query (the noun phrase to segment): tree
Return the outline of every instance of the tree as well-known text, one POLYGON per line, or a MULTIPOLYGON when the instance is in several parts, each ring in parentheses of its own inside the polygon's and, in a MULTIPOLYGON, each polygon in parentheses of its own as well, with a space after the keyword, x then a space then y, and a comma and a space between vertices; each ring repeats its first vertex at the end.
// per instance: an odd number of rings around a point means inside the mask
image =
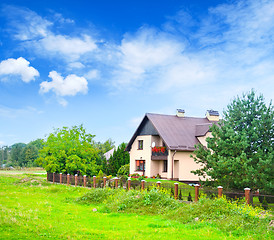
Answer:
POLYGON ((29 144, 23 149, 22 153, 22 157, 21 166, 30 167, 36 166, 35 165, 35 161, 38 157, 38 150, 36 146, 31 144, 29 144))
POLYGON ((10 151, 11 161, 13 166, 22 166, 20 167, 24 166, 24 158, 22 152, 23 154, 23 150, 26 146, 26 144, 22 143, 16 143, 11 146, 11 153, 10 151))
POLYGON ((197 147, 194 158, 195 162, 202 164, 202 168, 192 172, 200 176, 209 175, 214 181, 214 185, 221 185, 226 188, 242 189, 245 187, 249 187, 253 189, 263 189, 270 193, 274 193, 273 184, 273 163, 274 155, 273 151, 274 145, 274 112, 272 102, 267 107, 263 95, 256 97, 255 93, 252 89, 250 92, 237 97, 229 104, 224 112, 224 118, 218 125, 214 124, 211 128, 212 134, 212 138, 207 138, 207 148, 204 148, 200 143, 197 147))
MULTIPOLYGON (((100 156, 97 161, 96 164, 99 165, 104 166, 106 164, 106 160, 104 154, 115 147, 114 143, 115 142, 111 140, 113 139, 109 139, 103 143, 99 142, 95 143, 95 147, 99 150, 99 156, 100 156)), ((105 171, 105 169, 103 169, 101 170, 105 171)))
POLYGON ((66 173, 74 174, 79 173, 83 175, 87 174, 92 176, 98 172, 98 166, 96 165, 96 161, 99 156, 98 154, 99 150, 95 146, 94 140, 95 135, 88 134, 82 125, 78 126, 74 126, 71 128, 64 127, 61 129, 57 129, 52 133, 48 137, 43 148, 40 151, 40 155, 36 162, 44 167, 47 171, 51 172, 66 173))
POLYGON ((112 156, 110 157, 109 162, 107 166, 107 173, 112 175, 116 175, 121 166, 122 166, 129 163, 129 154, 126 150, 125 152, 126 144, 127 143, 121 143, 118 148, 114 152, 112 156))

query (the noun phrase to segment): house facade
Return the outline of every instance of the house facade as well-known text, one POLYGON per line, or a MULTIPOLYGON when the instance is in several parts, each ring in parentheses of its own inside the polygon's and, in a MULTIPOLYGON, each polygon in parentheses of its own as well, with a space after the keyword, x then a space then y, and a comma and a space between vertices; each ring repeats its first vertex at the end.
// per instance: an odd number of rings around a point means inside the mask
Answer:
POLYGON ((200 143, 206 146, 206 138, 212 136, 208 129, 212 124, 219 121, 219 116, 218 112, 211 110, 207 111, 205 118, 185 117, 184 111, 179 109, 176 115, 167 115, 147 113, 144 117, 133 136, 129 142, 126 149, 130 155, 130 174, 137 173, 148 177, 152 177, 159 174, 161 178, 177 180, 187 182, 197 182, 199 177, 190 172, 193 170, 199 169, 201 166, 194 162, 194 159, 190 156, 195 149, 195 145, 200 143))

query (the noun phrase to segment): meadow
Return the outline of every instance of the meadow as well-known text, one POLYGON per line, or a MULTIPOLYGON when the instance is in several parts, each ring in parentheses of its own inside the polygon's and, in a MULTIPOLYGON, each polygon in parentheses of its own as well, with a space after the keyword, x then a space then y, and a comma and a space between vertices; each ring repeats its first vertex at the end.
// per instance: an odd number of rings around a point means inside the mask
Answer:
POLYGON ((92 189, 48 183, 44 171, 33 171, 28 172, 0 171, 0 239, 274 239, 273 228, 268 225, 273 216, 262 209, 255 209, 244 204, 231 203, 225 199, 212 200, 203 198, 198 203, 186 204, 170 198, 168 194, 153 189, 149 192, 131 191, 127 192, 120 189, 92 189))

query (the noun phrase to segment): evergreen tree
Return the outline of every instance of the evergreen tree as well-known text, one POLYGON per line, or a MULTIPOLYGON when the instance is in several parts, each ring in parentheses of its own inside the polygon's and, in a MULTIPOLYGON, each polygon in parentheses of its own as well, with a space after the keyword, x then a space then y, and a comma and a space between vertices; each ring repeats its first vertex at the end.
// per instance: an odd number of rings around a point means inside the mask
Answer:
POLYGON ((125 152, 126 144, 127 143, 122 143, 114 152, 112 156, 110 157, 109 162, 107 166, 107 173, 112 175, 116 175, 121 166, 122 166, 129 163, 129 154, 126 150, 125 152))
POLYGON ((245 187, 249 187, 253 189, 264 189, 270 193, 274 193, 273 184, 273 164, 274 154, 273 150, 274 146, 274 114, 272 102, 267 107, 262 95, 256 97, 255 93, 252 89, 250 92, 234 99, 227 107, 225 111, 223 120, 217 125, 213 125, 210 130, 212 131, 212 138, 207 138, 208 145, 206 149, 200 144, 195 152, 195 161, 203 166, 200 170, 193 171, 193 173, 203 176, 207 175, 211 177, 216 185, 221 185, 226 188, 242 189, 245 187))

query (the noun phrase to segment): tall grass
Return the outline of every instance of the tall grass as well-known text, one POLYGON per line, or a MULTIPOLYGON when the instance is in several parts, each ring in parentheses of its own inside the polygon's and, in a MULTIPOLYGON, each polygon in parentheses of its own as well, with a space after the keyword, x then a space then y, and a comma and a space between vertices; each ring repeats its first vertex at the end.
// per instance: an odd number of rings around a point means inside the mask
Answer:
POLYGON ((257 239, 273 239, 273 232, 268 225, 271 217, 261 213, 261 209, 254 209, 241 204, 230 203, 225 199, 212 200, 208 199, 201 199, 199 203, 185 204, 171 198, 169 193, 155 189, 148 191, 125 191, 121 189, 91 189, 47 183, 45 177, 31 174, 11 175, 0 175, 0 239, 154 239, 257 239))

